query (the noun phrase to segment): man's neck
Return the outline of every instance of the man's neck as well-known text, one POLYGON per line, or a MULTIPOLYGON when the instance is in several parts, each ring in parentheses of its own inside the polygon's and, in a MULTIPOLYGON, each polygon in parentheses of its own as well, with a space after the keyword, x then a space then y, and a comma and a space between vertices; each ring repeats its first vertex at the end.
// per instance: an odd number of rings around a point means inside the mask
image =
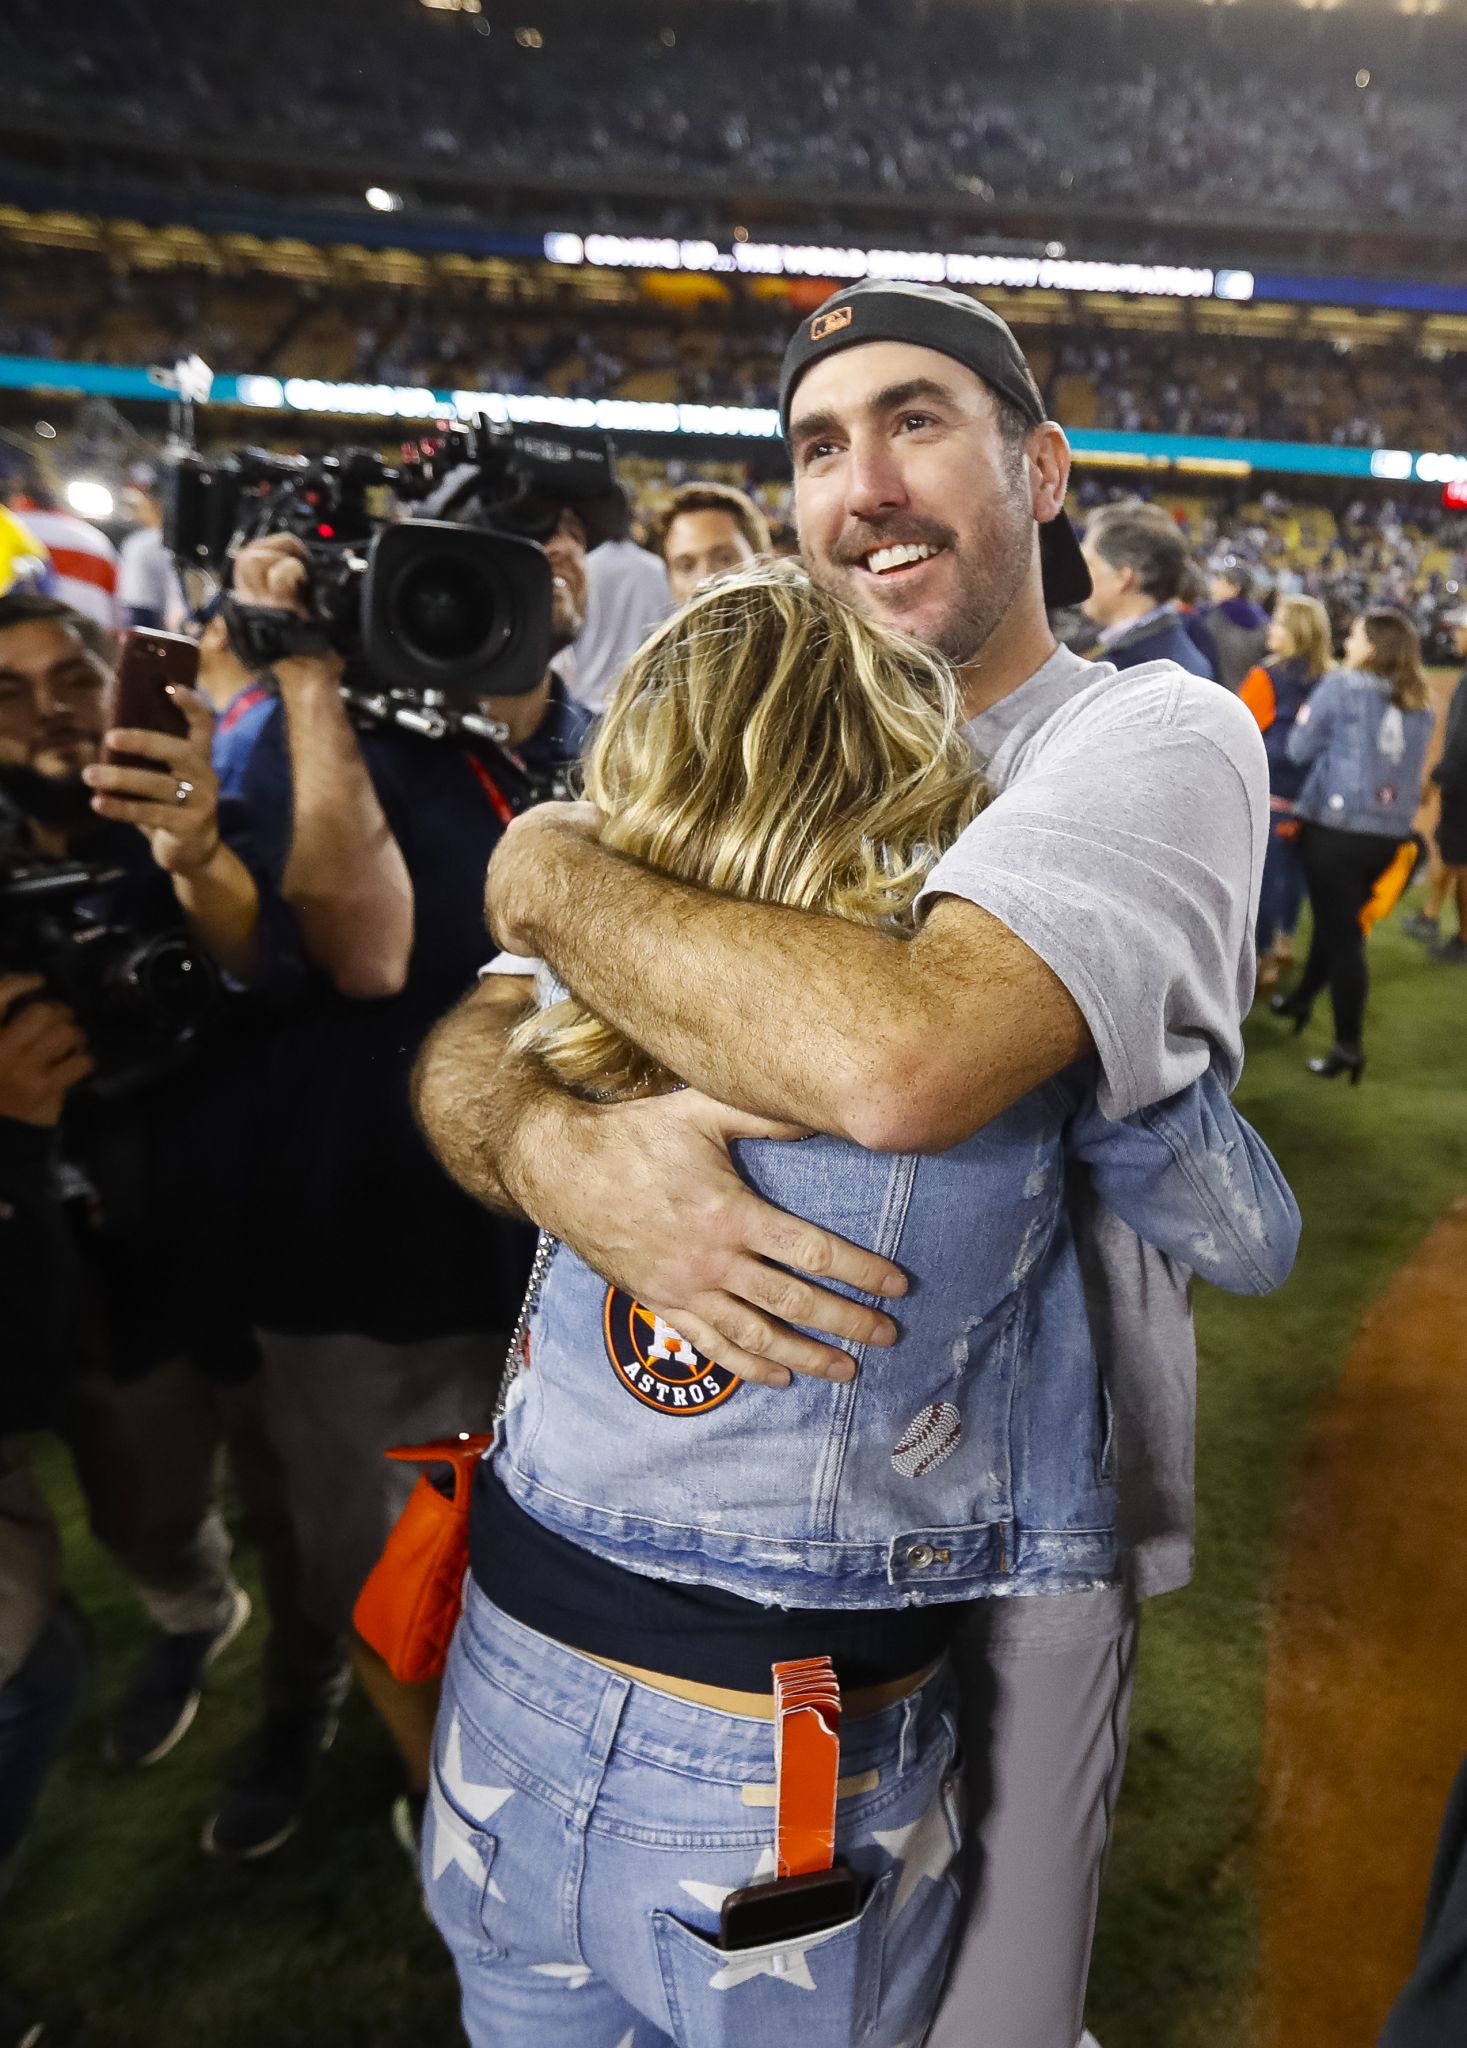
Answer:
POLYGON ((1042 603, 1025 602, 1012 607, 976 656, 959 671, 964 719, 973 719, 991 708, 1029 680, 1054 654, 1057 644, 1042 603))
POLYGON ((484 714, 506 726, 508 743, 513 746, 521 746, 538 730, 550 702, 552 672, 548 669, 538 685, 524 696, 483 699, 484 714))

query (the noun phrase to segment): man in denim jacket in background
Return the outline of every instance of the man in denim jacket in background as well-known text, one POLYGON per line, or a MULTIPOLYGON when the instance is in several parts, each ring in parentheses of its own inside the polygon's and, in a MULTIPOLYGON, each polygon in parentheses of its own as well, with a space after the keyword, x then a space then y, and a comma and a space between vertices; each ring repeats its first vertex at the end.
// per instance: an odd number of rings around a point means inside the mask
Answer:
MULTIPOLYGON (((727 1369, 767 1386, 795 1371, 844 1380, 854 1368, 841 1343, 890 1343, 895 1330, 879 1308, 828 1294, 807 1275, 894 1297, 905 1284, 888 1262, 762 1204, 729 1165, 728 1141, 815 1128, 883 1151, 939 1150, 958 1142, 1085 1052, 1100 1057, 1100 1107, 1113 1118, 1167 1098, 1212 1065, 1231 1086, 1241 1066, 1240 1019, 1253 994, 1253 931, 1268 812, 1267 760, 1252 717, 1229 695, 1163 661, 1118 674, 1057 649, 1045 608, 1080 602, 1090 583, 1063 510, 1070 454, 1007 327, 972 299, 938 288, 867 283, 840 292, 795 334, 781 387, 803 553, 812 576, 874 619, 938 647, 961 667, 971 743, 997 796, 930 875, 925 923, 912 942, 781 906, 741 902, 667 878, 601 849, 587 806, 548 806, 511 828, 490 872, 490 924, 519 953, 441 1026, 419 1067, 418 1110, 447 1168, 482 1201, 521 1208, 727 1369), (690 1084, 681 1094, 617 1106, 591 1105, 549 1086, 505 1046, 533 990, 522 974, 532 957, 690 1084)), ((1101 1864, 1123 1765, 1139 1599, 1186 1584, 1191 1568, 1195 1351, 1184 1276, 1077 1187, 1072 1204, 1094 1341, 1115 1410, 1124 1582, 1097 1592, 974 1605, 958 1648, 971 1800, 967 1916, 928 2048, 1076 2048, 1101 1864)))

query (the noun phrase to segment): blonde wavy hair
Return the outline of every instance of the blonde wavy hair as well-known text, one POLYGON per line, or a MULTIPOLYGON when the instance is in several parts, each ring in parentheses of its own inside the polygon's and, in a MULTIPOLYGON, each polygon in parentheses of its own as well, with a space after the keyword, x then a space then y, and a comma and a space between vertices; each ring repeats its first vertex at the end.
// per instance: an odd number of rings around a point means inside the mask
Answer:
POLYGON ((1304 660, 1311 683, 1319 680, 1333 665, 1333 636, 1328 614, 1322 603, 1310 596, 1294 595, 1281 600, 1275 612, 1276 618, 1289 639, 1292 656, 1304 660))
MULTIPOLYGON (((783 904, 900 933, 911 932, 913 904, 929 868, 988 800, 962 732, 957 674, 942 656, 873 624, 810 580, 797 564, 779 561, 720 579, 690 599, 639 651, 624 672, 588 759, 586 794, 604 814, 601 844, 661 872, 746 900, 783 904)), ((535 1056, 561 1085, 602 1101, 657 1094, 677 1085, 676 1077, 572 996, 552 1004, 518 1026, 512 1043, 535 1056)))

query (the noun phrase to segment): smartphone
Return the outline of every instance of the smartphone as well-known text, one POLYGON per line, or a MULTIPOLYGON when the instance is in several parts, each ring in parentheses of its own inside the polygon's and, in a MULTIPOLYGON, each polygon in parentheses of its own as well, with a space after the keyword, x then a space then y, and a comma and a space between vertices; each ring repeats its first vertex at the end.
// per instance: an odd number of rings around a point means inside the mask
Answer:
POLYGON ((853 1870, 839 1862, 827 1869, 763 1883, 732 1892, 721 1906, 719 1946, 729 1952, 793 1940, 836 1927, 855 1917, 860 1907, 862 1887, 853 1870))
MULTIPOLYGON (((127 728, 183 737, 188 733, 188 722, 181 705, 167 694, 170 686, 195 687, 200 661, 198 644, 183 635, 147 629, 131 629, 123 637, 121 654, 108 704, 108 729, 127 728)), ((106 759, 115 765, 156 770, 160 764, 140 755, 107 749, 106 759)))

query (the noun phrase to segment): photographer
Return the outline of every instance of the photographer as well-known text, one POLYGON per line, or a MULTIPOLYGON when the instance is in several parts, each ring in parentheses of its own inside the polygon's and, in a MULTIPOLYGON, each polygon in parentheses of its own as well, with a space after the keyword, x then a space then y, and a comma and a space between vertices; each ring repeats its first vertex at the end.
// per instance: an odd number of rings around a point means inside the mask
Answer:
MULTIPOLYGON (((75 1019, 64 1006, 42 1000, 40 977, 0 973, 0 1327, 5 1331, 7 1368, 0 1386, 0 1899, 9 1888, 21 1842, 82 1687, 88 1659, 80 1620, 60 1594, 60 1535, 28 1465, 25 1435, 58 1420, 62 1381, 77 1355, 76 1273, 57 1193, 55 1132, 67 1093, 91 1071, 92 1064, 75 1019)), ((30 2039, 35 2018, 0 1981, 0 2045, 30 2039)))
MULTIPOLYGON (((309 999, 273 1043, 266 1092, 264 1233, 256 1303, 272 1416, 292 1471, 292 1497, 310 1606, 321 1626, 345 1633, 359 1588, 380 1552, 414 1474, 383 1459, 386 1448, 488 1425, 507 1332, 518 1310, 533 1241, 525 1226, 490 1216, 451 1184, 428 1152, 411 1118, 407 1079, 430 1026, 470 987, 486 953, 481 894, 487 861, 509 821, 532 801, 566 787, 587 723, 548 666, 525 693, 475 699, 476 738, 454 730, 432 737, 380 714, 354 726, 342 685, 358 700, 373 687, 363 661, 327 653, 275 657, 278 705, 258 734, 240 788, 269 866, 317 973, 309 999)), ((311 556, 296 534, 276 531, 243 547, 233 562, 232 604, 307 619, 313 615, 311 556)), ((434 1697, 396 1684, 362 1644, 352 1646, 358 1671, 402 1750, 412 1796, 424 1793, 434 1697)), ((578 511, 561 504, 543 544, 551 566, 549 651, 573 641, 584 619, 586 532, 578 511)), ((304 1798, 321 1744, 304 1728, 276 1771, 259 1780, 260 1837, 276 1834, 304 1798)))
POLYGON ((240 992, 178 1007, 179 991, 208 985, 210 959, 235 981, 291 985, 294 942, 287 913, 257 884, 240 812, 216 802, 207 711, 189 690, 173 692, 188 725, 182 737, 132 730, 106 733, 106 745, 157 765, 136 767, 103 758, 105 692, 112 677, 96 630, 57 601, 13 594, 0 599, 0 793, 13 809, 11 842, 0 870, 3 959, 40 951, 48 977, 84 985, 91 1002, 84 1020, 99 1071, 95 1086, 69 1113, 60 1138, 69 1175, 68 1238, 85 1280, 83 1336, 89 1367, 75 1378, 61 1416, 96 1533, 129 1574, 157 1630, 107 1728, 113 1760, 141 1765, 165 1756, 192 1723, 206 1667, 244 1623, 249 1602, 230 1571, 230 1542, 215 1503, 215 1464, 226 1439, 240 1496, 259 1541, 273 1621, 265 1659, 271 1702, 339 1701, 343 1672, 333 1641, 313 1634, 294 1601, 294 1567, 279 1471, 261 1413, 247 1299, 257 1195, 250 1168, 254 1058, 262 1025, 240 992), (60 862, 82 863, 75 912, 89 927, 78 932, 30 907, 36 889, 66 874, 60 862))

